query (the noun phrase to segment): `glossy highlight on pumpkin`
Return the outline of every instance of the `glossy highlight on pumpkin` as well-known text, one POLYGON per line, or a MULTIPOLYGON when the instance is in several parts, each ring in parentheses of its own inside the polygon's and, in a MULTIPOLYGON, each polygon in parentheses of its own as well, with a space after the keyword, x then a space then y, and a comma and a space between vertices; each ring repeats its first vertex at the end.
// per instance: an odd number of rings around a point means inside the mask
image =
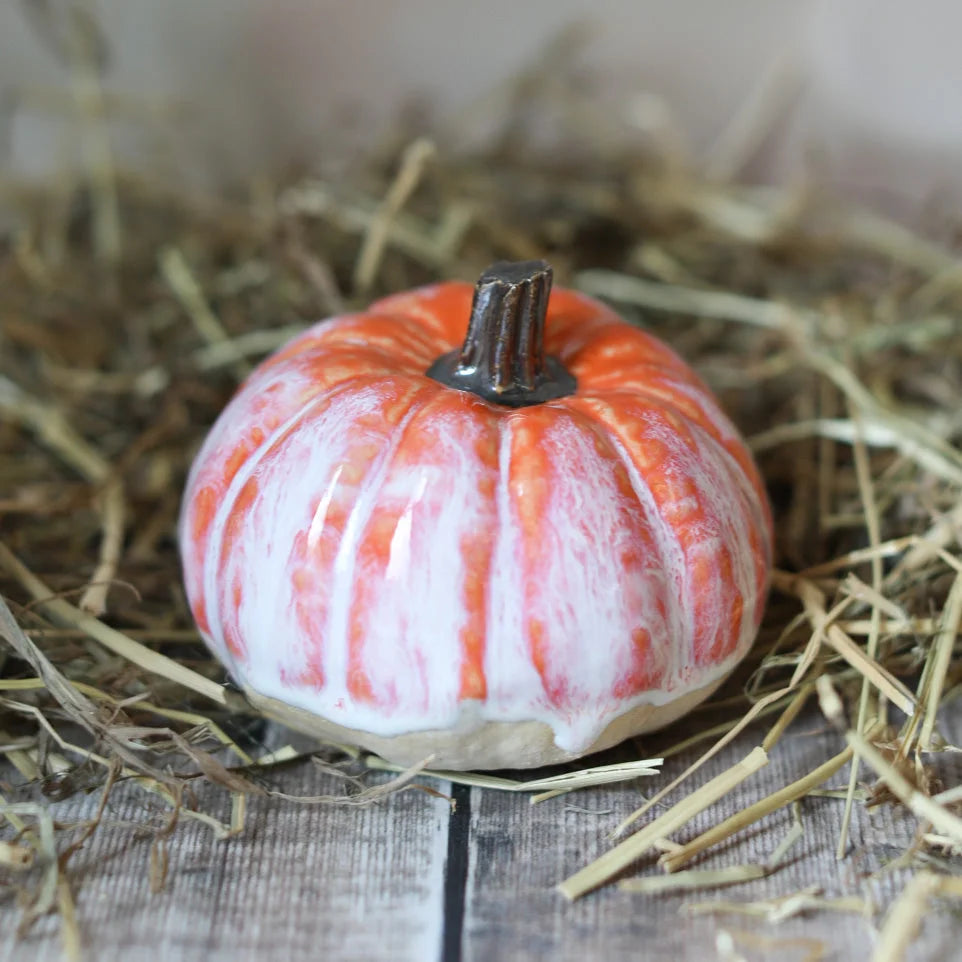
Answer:
POLYGON ((639 704, 661 704, 720 681, 749 649, 761 618, 771 557, 771 522, 759 475, 742 441, 704 384, 669 348, 590 298, 559 288, 550 293, 544 347, 576 377, 575 393, 524 408, 501 407, 426 377, 430 365, 463 342, 474 295, 471 284, 446 283, 382 299, 364 312, 318 323, 258 367, 227 406, 196 459, 187 485, 180 533, 188 598, 203 638, 245 688, 346 728, 383 737, 475 727, 486 722, 545 722, 563 753, 582 754, 613 720, 639 704))

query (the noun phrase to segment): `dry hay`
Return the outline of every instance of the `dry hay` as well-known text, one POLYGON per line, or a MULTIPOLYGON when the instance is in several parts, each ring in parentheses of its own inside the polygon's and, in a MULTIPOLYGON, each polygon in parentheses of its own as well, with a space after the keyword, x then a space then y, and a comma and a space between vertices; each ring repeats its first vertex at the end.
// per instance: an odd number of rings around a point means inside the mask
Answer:
MULTIPOLYGON (((7 827, 0 864, 11 877, 28 877, 22 929, 47 910, 60 910, 68 950, 77 949, 68 857, 98 824, 56 825, 47 804, 78 790, 100 790, 102 808, 118 780, 134 781, 168 808, 157 834, 152 879, 160 887, 166 868, 163 842, 180 818, 201 819, 221 838, 242 830, 247 795, 274 794, 271 767, 292 762, 293 750, 263 751, 253 714, 200 643, 184 600, 173 530, 186 471, 203 436, 250 365, 318 317, 362 306, 376 296, 445 277, 472 279, 493 259, 548 257, 559 281, 598 296, 670 343, 703 374, 749 439, 769 486, 776 515, 778 569, 762 634, 743 672, 713 700, 697 735, 663 750, 693 763, 621 826, 611 851, 560 885, 566 897, 580 897, 652 852, 671 875, 621 883, 644 893, 730 884, 774 872, 798 833, 790 833, 769 864, 707 872, 685 868, 692 859, 776 809, 794 804, 851 763, 846 806, 898 802, 919 817, 917 855, 949 852, 941 873, 918 873, 885 921, 878 959, 898 959, 926 899, 959 893, 962 787, 937 785, 931 765, 939 753, 956 750, 939 736, 939 710, 958 710, 962 605, 962 416, 962 271, 957 230, 942 226, 939 243, 802 183, 790 189, 751 188, 699 175, 668 140, 654 138, 644 151, 620 149, 599 135, 596 152, 561 165, 524 148, 511 118, 533 109, 562 111, 571 124, 583 123, 574 92, 530 82, 533 75, 497 94, 508 122, 483 156, 464 156, 424 138, 375 150, 345 178, 289 178, 211 199, 114 171, 107 150, 93 150, 81 177, 38 187, 1 184, 18 217, 0 243, 0 592, 0 750, 21 776, 0 802, 7 827), (838 755, 682 846, 668 837, 752 777, 760 779, 788 724, 815 696, 840 734, 838 755), (688 795, 685 776, 747 727, 759 744, 746 758, 688 795), (234 802, 229 825, 190 806, 190 784, 200 777, 224 787, 234 802), (676 804, 645 820, 650 808, 672 793, 676 804), (856 788, 865 778, 874 784, 867 801, 856 788)), ((658 758, 525 783, 487 775, 456 775, 467 784, 534 792, 533 799, 657 772, 658 758)), ((323 766, 348 778, 348 793, 300 801, 359 804, 426 781, 423 769, 365 788, 364 770, 392 767, 347 749, 323 766)), ((86 100, 82 124, 95 147, 103 133, 103 102, 86 100)), ((758 913, 786 913, 823 900, 803 891, 791 902, 757 904, 758 913)))

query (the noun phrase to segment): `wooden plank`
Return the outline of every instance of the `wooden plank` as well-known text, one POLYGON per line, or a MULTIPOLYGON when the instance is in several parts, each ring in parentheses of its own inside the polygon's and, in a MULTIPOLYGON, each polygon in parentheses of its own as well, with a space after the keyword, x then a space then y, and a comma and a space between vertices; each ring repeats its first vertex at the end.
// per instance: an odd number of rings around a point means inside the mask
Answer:
MULTIPOLYGON (((437 959, 442 932, 443 884, 450 806, 447 800, 408 790, 369 808, 306 806, 268 799, 252 799, 244 835, 218 842, 206 826, 184 821, 171 840, 169 881, 163 893, 151 895, 148 879, 150 837, 138 837, 122 824, 143 820, 145 795, 131 788, 115 796, 104 827, 72 861, 72 876, 77 882, 77 909, 88 960, 130 962, 147 958, 183 962, 237 962, 278 958, 298 962, 332 959, 361 962, 437 959)), ((59 962, 61 956, 55 918, 42 919, 27 939, 18 943, 13 935, 17 914, 10 899, 0 904, 0 958, 14 962, 59 962)), ((291 794, 341 793, 345 784, 322 774, 308 764, 284 774, 281 788, 291 794)), ((89 813, 95 799, 77 798, 58 807, 58 818, 78 819, 89 813)), ((199 792, 202 806, 211 803, 210 789, 199 792)))
MULTIPOLYGON (((641 802, 638 789, 618 787, 573 793, 532 807, 523 797, 501 797, 476 789, 472 791, 470 852, 462 962, 493 962, 549 958, 561 962, 598 958, 611 962, 635 962, 639 959, 697 962, 717 958, 716 939, 720 930, 753 932, 767 940, 801 939, 824 945, 826 961, 869 957, 876 942, 872 923, 856 915, 821 912, 773 925, 733 915, 691 917, 684 913, 685 904, 712 899, 743 901, 767 899, 817 884, 829 896, 862 894, 884 910, 908 879, 905 872, 881 872, 884 866, 911 845, 916 825, 902 809, 887 807, 868 814, 860 806, 852 835, 855 849, 849 859, 838 863, 834 857, 843 804, 832 798, 807 799, 802 806, 805 836, 792 850, 789 863, 772 876, 732 888, 693 894, 638 895, 608 887, 570 905, 553 886, 611 846, 603 837, 641 802)), ((699 816, 675 838, 685 842, 726 815, 808 771, 838 749, 838 740, 815 710, 800 718, 780 745, 764 775, 746 783, 733 800, 699 816)), ((765 861, 792 824, 788 812, 767 818, 696 866, 714 868, 765 861)), ((962 937, 962 925, 945 911, 931 920, 912 959, 940 958, 926 953, 945 942, 947 929, 962 937)), ((745 755, 758 733, 738 740, 696 776, 699 785, 745 755)), ((782 949, 786 962, 806 956, 802 942, 782 949)), ((665 771, 669 777, 681 771, 695 756, 674 760, 665 771)), ((649 857, 628 874, 660 873, 649 857)), ((771 956, 744 945, 736 947, 749 959, 771 956)), ((835 781, 845 785, 844 770, 835 781)))

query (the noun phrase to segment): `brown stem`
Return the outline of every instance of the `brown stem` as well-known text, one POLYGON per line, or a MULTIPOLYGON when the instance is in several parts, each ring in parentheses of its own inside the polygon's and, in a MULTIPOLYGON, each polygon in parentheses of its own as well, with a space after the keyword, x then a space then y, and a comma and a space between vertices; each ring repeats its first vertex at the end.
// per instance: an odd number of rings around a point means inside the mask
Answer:
POLYGON ((544 348, 544 325, 552 279, 552 270, 545 261, 496 262, 482 274, 476 286, 467 334, 462 347, 437 359, 426 373, 430 377, 453 388, 473 393, 490 402, 512 407, 523 407, 572 394, 576 388, 575 378, 556 357, 546 355, 544 348))

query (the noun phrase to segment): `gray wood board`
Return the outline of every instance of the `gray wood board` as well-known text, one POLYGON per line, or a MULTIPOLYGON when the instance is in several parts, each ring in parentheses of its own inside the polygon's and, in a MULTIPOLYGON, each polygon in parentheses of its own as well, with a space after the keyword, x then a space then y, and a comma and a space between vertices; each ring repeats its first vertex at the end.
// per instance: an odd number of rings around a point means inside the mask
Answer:
MULTIPOLYGON (((867 958, 875 945, 879 917, 908 878, 904 871, 878 872, 911 844, 917 825, 903 809, 888 806, 869 812, 857 805, 849 857, 838 863, 834 853, 844 803, 830 798, 809 798, 801 804, 805 836, 792 850, 788 864, 769 878, 729 888, 686 895, 648 897, 607 888, 570 906, 553 887, 607 847, 605 836, 663 777, 635 785, 577 792, 532 806, 526 797, 476 789, 455 790, 462 803, 453 815, 447 800, 410 790, 368 808, 293 805, 276 799, 252 798, 244 835, 217 842, 207 826, 183 821, 170 841, 170 870, 165 890, 152 895, 148 879, 151 834, 130 831, 153 802, 134 786, 116 791, 104 825, 70 864, 87 958, 105 962, 146 959, 221 962, 282 958, 292 960, 495 962, 500 960, 665 959, 682 962, 719 958, 714 942, 721 929, 733 932, 744 958, 805 959, 812 942, 748 946, 737 933, 749 932, 768 940, 814 940, 825 944, 829 961, 867 958), (878 910, 874 919, 823 911, 775 924, 731 915, 688 917, 683 906, 710 898, 745 901, 790 893, 817 884, 829 895, 856 894, 869 898, 878 910)), ((735 809, 792 780, 839 750, 839 741, 815 710, 798 719, 775 751, 769 767, 745 783, 733 799, 701 815, 676 838, 689 839, 735 809)), ((14 934, 17 911, 10 897, 0 900, 0 957, 15 962, 53 962, 61 957, 57 918, 43 918, 22 942, 14 934)), ((790 826, 790 814, 783 810, 719 848, 697 867, 714 867, 766 860, 790 826)), ((935 903, 909 956, 912 962, 961 958, 962 922, 957 906, 935 903)), ((339 793, 344 784, 305 763, 276 776, 276 787, 293 794, 339 793)), ((703 768, 692 784, 701 784, 745 754, 759 739, 757 728, 703 768)), ((90 815, 97 798, 77 796, 58 804, 57 817, 67 822, 90 815)), ((198 801, 228 815, 224 794, 202 787, 198 801)), ((665 776, 675 775, 696 756, 693 752, 666 765, 665 776)), ((962 711, 947 720, 956 740, 962 725, 962 711)), ((649 874, 658 871, 647 858, 634 871, 649 874)), ((830 784, 846 785, 845 769, 830 784)), ((949 780, 962 780, 957 763, 949 780)))

